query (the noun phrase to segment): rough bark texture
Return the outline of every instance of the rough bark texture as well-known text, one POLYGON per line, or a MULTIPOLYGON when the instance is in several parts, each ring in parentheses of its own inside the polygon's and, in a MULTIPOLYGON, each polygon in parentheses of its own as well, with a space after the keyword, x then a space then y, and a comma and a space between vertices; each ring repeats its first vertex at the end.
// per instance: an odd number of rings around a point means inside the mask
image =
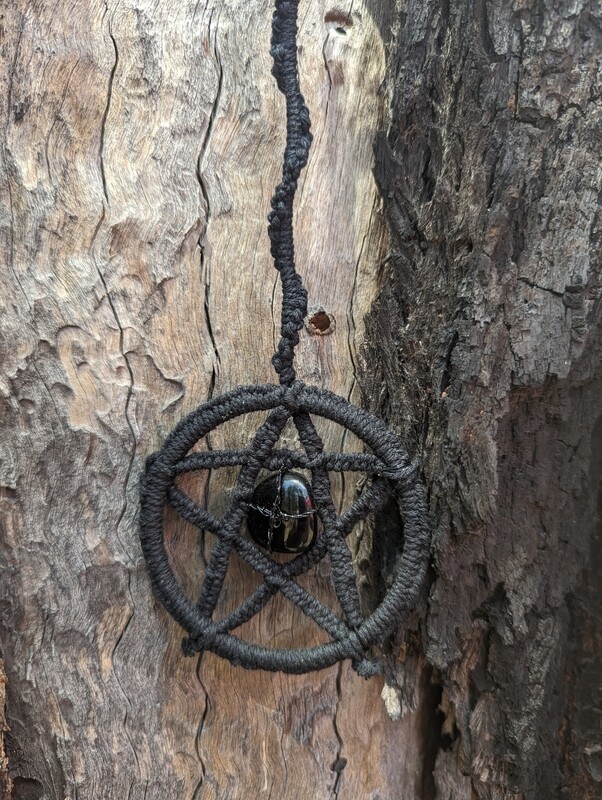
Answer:
POLYGON ((7 729, 6 726, 6 676, 2 662, 0 659, 0 797, 4 797, 9 796, 12 788, 8 772, 8 760, 5 749, 4 738, 7 729))
MULTIPOLYGON (((0 746, 0 792, 13 800, 311 798, 390 800, 529 800, 599 796, 602 778, 599 703, 601 605, 595 589, 602 553, 591 523, 602 450, 600 338, 600 25, 593 0, 366 1, 301 4, 300 69, 316 138, 297 202, 298 260, 313 302, 334 320, 325 336, 323 314, 305 331, 299 357, 301 379, 325 386, 384 415, 423 459, 436 529, 430 593, 398 641, 387 684, 357 679, 346 665, 302 678, 243 672, 213 657, 183 659, 178 628, 152 600, 136 534, 137 482, 144 460, 180 417, 208 397, 241 383, 269 381, 280 297, 267 246, 266 216, 283 146, 283 104, 270 75, 268 48, 271 4, 265 0, 158 3, 140 0, 46 4, 17 0, 0 13, 2 86, 0 246, 3 254, 2 374, 0 654, 8 677, 6 767, 0 746)), ((358 572, 368 603, 382 594, 399 547, 399 516, 390 508, 358 539, 358 572)), ((241 632, 250 639, 281 646, 315 642, 312 626, 278 600, 241 632)), ((193 594, 210 543, 170 515, 168 547, 183 582, 193 594)), ((218 512, 226 501, 233 475, 224 469, 186 487, 218 512)), ((235 563, 222 611, 241 600, 257 582, 247 566, 235 563)), ((245 442, 257 420, 241 420, 212 434, 211 447, 245 442)), ((353 438, 324 425, 328 447, 355 449, 353 438)), ((327 598, 327 571, 319 570, 305 585, 327 598)), ((336 487, 339 504, 348 504, 356 488, 343 480, 336 487)))
POLYGON ((386 282, 369 319, 368 364, 362 380, 366 404, 388 415, 423 455, 436 527, 433 577, 421 644, 442 686, 443 736, 434 759, 437 798, 543 798, 600 794, 600 725, 592 726, 594 665, 599 607, 591 612, 589 641, 575 644, 589 652, 589 675, 577 668, 571 680, 567 659, 570 618, 566 599, 580 584, 592 532, 593 451, 601 445, 593 433, 602 413, 600 353, 600 127, 602 120, 599 62, 601 47, 599 5, 587 2, 405 2, 390 76, 394 84, 390 128, 378 144, 377 171, 395 239, 386 282), (589 709, 589 731, 575 734, 582 753, 572 763, 567 753, 581 706, 589 709), (574 678, 581 679, 580 700, 569 703, 574 678))

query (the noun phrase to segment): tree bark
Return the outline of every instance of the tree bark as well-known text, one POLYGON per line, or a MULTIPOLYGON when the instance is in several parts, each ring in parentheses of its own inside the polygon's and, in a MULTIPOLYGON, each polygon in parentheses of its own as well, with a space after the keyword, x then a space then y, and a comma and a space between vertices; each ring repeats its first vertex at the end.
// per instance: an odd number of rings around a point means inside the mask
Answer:
MULTIPOLYGON (((2 15, 2 240, 5 292, 0 330, 4 435, 0 444, 2 655, 7 676, 6 747, 0 746, 0 794, 15 800, 298 798, 397 800, 530 800, 599 796, 602 777, 598 700, 602 606, 595 590, 602 535, 592 536, 602 443, 600 210, 600 52, 602 19, 593 1, 356 0, 345 5, 301 3, 299 47, 301 84, 312 115, 314 142, 296 201, 297 261, 313 304, 297 358, 299 378, 334 391, 386 418, 422 460, 435 529, 429 592, 387 653, 387 679, 360 680, 346 664, 303 677, 246 672, 208 654, 189 660, 180 651, 182 632, 152 598, 137 534, 138 482, 144 461, 181 417, 207 399, 243 383, 272 381, 280 290, 269 256, 265 221, 284 143, 284 105, 269 71, 270 2, 231 0, 155 4, 142 0, 40 4, 17 0, 2 15)), ((359 581, 367 604, 374 603, 387 585, 403 537, 399 517, 390 507, 352 538, 359 581)), ((317 633, 299 612, 277 598, 240 635, 273 647, 315 644, 317 633)), ((187 592, 194 596, 212 541, 169 513, 165 519, 170 556, 187 592)), ((227 505, 233 470, 188 476, 186 488, 217 514, 227 505)), ((234 562, 219 613, 235 607, 258 583, 250 567, 234 562)), ((212 432, 208 447, 242 446, 258 422, 253 416, 212 432)), ((333 425, 320 428, 329 449, 354 451, 362 445, 333 425)), ((320 567, 303 585, 332 603, 327 569, 320 567)), ((333 487, 339 508, 351 502, 358 487, 341 478, 333 487)))
POLYGON ((434 798, 500 798, 599 797, 600 728, 583 730, 579 707, 594 711, 600 672, 599 604, 581 625, 590 635, 573 641, 575 649, 585 648, 591 668, 582 685, 569 656, 569 633, 575 624, 568 598, 578 589, 588 556, 599 467, 602 375, 600 364, 600 126, 602 111, 597 60, 601 45, 599 7, 589 2, 407 2, 403 7, 392 75, 391 127, 379 138, 376 170, 395 238, 386 281, 367 322, 370 370, 362 377, 365 402, 397 423, 408 441, 422 453, 435 519, 434 572, 420 644, 441 690, 442 734, 434 754, 434 798))

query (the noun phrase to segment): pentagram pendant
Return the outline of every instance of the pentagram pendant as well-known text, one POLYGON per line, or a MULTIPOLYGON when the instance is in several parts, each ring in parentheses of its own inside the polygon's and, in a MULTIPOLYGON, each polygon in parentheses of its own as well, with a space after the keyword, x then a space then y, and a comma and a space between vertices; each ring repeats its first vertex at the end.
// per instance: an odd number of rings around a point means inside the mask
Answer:
POLYGON ((390 635, 415 603, 426 571, 429 555, 430 530, 425 493, 416 463, 410 459, 397 436, 378 418, 331 393, 296 382, 291 386, 266 385, 243 387, 205 403, 178 424, 159 451, 149 458, 141 487, 141 541, 155 594, 188 635, 184 650, 190 654, 206 648, 244 667, 298 673, 323 668, 349 657, 358 673, 369 676, 380 668, 369 656, 369 649, 390 635), (286 475, 299 468, 310 471, 314 510, 322 528, 312 547, 304 547, 286 563, 275 562, 262 540, 259 546, 245 535, 244 523, 257 499, 256 484, 262 468, 286 475), (403 546, 397 574, 379 606, 367 617, 362 616, 351 552, 345 539, 359 521, 378 509, 390 498, 398 500, 403 520, 403 546), (275 593, 281 592, 330 636, 327 643, 295 650, 274 649, 242 641, 232 632, 260 611, 275 593), (187 598, 172 569, 164 543, 164 509, 169 504, 187 521, 216 535, 197 602, 187 598), (192 471, 238 465, 240 470, 229 508, 220 520, 195 503, 176 483, 177 476, 192 471), (191 451, 197 443, 220 424, 256 410, 270 412, 247 449, 232 451, 191 451), (239 607, 220 620, 213 617, 233 551, 262 576, 262 583, 239 607), (325 452, 311 416, 327 418, 344 426, 365 442, 370 452, 348 454, 325 452), (330 562, 333 586, 343 614, 341 619, 295 580, 326 556, 330 562), (364 472, 372 481, 344 513, 336 515, 328 477, 331 472, 364 472), (289 419, 294 421, 303 451, 276 449, 276 444, 289 419))
POLYGON ((183 646, 188 655, 207 649, 245 668, 300 673, 321 669, 348 657, 359 674, 367 676, 379 670, 369 651, 393 632, 417 599, 429 558, 430 530, 425 493, 416 462, 410 459, 397 436, 382 421, 332 393, 298 383, 293 361, 307 309, 307 292, 294 264, 293 203, 301 171, 307 163, 311 140, 309 112, 299 86, 296 38, 299 0, 276 0, 272 23, 273 75, 286 99, 287 129, 282 178, 272 198, 268 229, 273 259, 282 284, 281 337, 272 361, 281 385, 244 386, 204 404, 178 424, 159 451, 149 458, 141 486, 141 541, 155 595, 188 634, 183 646), (396 575, 379 606, 366 617, 362 614, 352 555, 345 539, 356 524, 391 500, 397 501, 403 521, 403 548, 396 575), (328 642, 300 649, 272 649, 244 641, 232 633, 259 612, 278 591, 297 606, 328 635, 328 642), (216 536, 196 603, 187 597, 175 576, 164 544, 164 511, 168 504, 194 526, 216 536), (189 498, 176 481, 181 473, 239 465, 240 469, 227 511, 220 520, 189 498), (222 423, 250 412, 269 412, 247 449, 192 451, 196 444, 222 423), (219 620, 214 615, 233 552, 263 577, 260 585, 238 608, 219 620), (368 453, 326 453, 311 416, 332 420, 354 433, 366 446, 368 453), (324 558, 330 561, 332 583, 342 613, 339 617, 295 580, 324 558), (337 514, 332 498, 329 473, 352 471, 368 475, 368 485, 344 513, 337 514), (294 422, 302 448, 296 452, 275 447, 289 419, 294 422), (272 558, 272 552, 289 553, 293 557, 282 563, 272 558), (304 470, 312 475, 309 485, 293 471, 304 470), (262 469, 277 473, 257 485, 262 469), (245 519, 251 538, 245 535, 245 519))

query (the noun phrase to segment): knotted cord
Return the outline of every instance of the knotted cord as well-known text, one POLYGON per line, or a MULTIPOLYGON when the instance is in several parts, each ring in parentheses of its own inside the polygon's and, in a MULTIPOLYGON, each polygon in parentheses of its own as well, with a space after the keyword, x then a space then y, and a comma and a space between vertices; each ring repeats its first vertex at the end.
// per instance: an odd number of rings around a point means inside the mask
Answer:
POLYGON ((293 358, 307 311, 307 292, 296 270, 293 234, 293 206, 299 175, 307 162, 311 139, 309 113, 300 90, 297 65, 297 0, 276 0, 272 31, 273 73, 286 100, 287 132, 282 179, 273 196, 268 229, 274 263, 280 275, 283 295, 280 342, 272 361, 281 383, 240 387, 199 407, 177 425, 158 452, 149 457, 141 485, 141 543, 155 594, 188 635, 182 644, 187 655, 207 649, 243 667, 298 673, 321 669, 349 657, 359 675, 374 675, 381 667, 370 655, 370 648, 394 632, 416 601, 428 565, 430 532, 425 491, 419 476, 418 464, 408 456, 400 440, 381 420, 330 392, 297 382, 293 358), (323 527, 314 546, 285 563, 276 562, 244 534, 244 523, 261 469, 286 470, 295 467, 310 471, 315 508, 323 527), (366 618, 362 615, 354 568, 346 538, 356 524, 382 507, 392 497, 399 502, 403 519, 403 547, 398 570, 381 604, 366 618), (275 593, 280 592, 329 635, 329 642, 300 649, 270 648, 246 642, 231 632, 260 612, 275 593), (216 535, 196 604, 185 595, 171 567, 164 542, 164 508, 169 504, 187 521, 216 535), (220 520, 195 503, 176 483, 177 477, 187 472, 240 465, 229 508, 220 520), (247 449, 189 452, 205 436, 224 422, 254 411, 269 412, 247 449), (219 620, 214 618, 233 550, 263 578, 261 585, 235 610, 219 620), (295 581, 323 558, 329 558, 334 589, 343 613, 342 620, 295 581), (326 452, 311 417, 320 416, 344 426, 362 440, 372 453, 339 454, 326 452), (328 471, 367 472, 373 479, 345 513, 336 515, 328 471), (299 452, 275 448, 288 421, 292 419, 304 450, 299 452))
POLYGON ((279 90, 284 94, 286 101, 287 127, 287 140, 284 154, 282 181, 277 187, 271 202, 272 210, 269 216, 268 232, 274 264, 280 275, 283 295, 281 318, 281 339, 272 361, 282 384, 290 386, 295 380, 295 371, 293 366, 294 352, 307 311, 307 292, 295 268, 293 228, 293 204, 300 172, 306 166, 312 139, 309 112, 300 89, 298 72, 296 38, 298 0, 276 0, 272 29, 271 54, 274 62, 272 72, 276 79, 279 90))

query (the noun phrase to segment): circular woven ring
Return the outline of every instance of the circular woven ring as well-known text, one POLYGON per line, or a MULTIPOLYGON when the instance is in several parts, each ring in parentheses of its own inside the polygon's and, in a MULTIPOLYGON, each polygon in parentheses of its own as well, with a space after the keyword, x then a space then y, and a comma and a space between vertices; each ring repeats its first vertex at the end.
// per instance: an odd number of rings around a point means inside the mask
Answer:
POLYGON ((391 635, 415 603, 426 572, 429 557, 430 529, 425 491, 419 477, 418 465, 409 457, 398 437, 378 418, 330 392, 296 382, 291 386, 264 385, 241 387, 201 405, 177 425, 158 452, 149 457, 141 488, 141 540, 155 595, 188 634, 184 649, 190 653, 206 649, 246 668, 300 673, 323 668, 350 657, 357 672, 365 676, 378 672, 378 665, 368 657, 369 648, 391 635), (283 564, 275 561, 240 531, 261 469, 303 467, 311 470, 314 502, 323 527, 315 547, 283 564), (403 519, 403 549, 396 574, 380 605, 365 619, 361 613, 351 554, 345 539, 355 524, 392 496, 399 500, 403 519), (330 635, 328 643, 298 649, 270 648, 246 642, 230 632, 260 611, 272 595, 280 591, 330 635), (209 530, 216 536, 197 603, 192 602, 183 591, 171 568, 164 542, 164 506, 172 505, 180 515, 200 528, 209 530), (241 468, 228 510, 220 520, 196 504, 174 483, 177 476, 185 472, 241 464, 241 468), (270 412, 247 449, 189 453, 196 443, 224 422, 256 410, 270 412), (229 556, 233 550, 263 576, 263 583, 237 609, 216 622, 213 615, 227 571, 229 556), (328 554, 333 584, 345 618, 341 619, 298 584, 294 579, 328 554), (336 515, 330 491, 329 470, 369 472, 375 478, 344 514, 336 515), (340 454, 325 452, 310 415, 322 417, 344 426, 362 440, 372 453, 340 454), (292 417, 305 452, 273 449, 283 429, 292 417))

